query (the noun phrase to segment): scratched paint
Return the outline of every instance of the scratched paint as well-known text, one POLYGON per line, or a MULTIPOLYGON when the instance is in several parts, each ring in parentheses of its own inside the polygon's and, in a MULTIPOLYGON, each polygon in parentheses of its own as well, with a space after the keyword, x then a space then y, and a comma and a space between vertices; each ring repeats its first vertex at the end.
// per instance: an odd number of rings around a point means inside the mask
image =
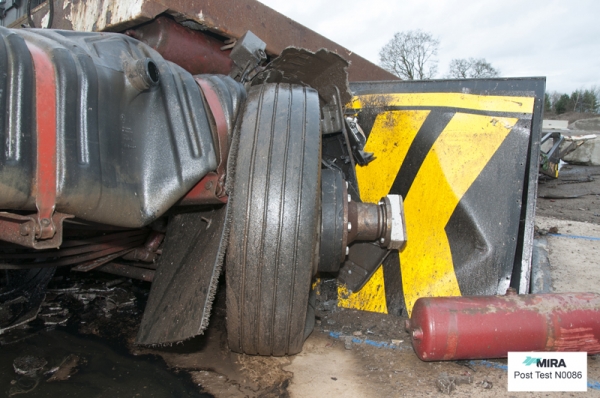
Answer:
MULTIPOLYGON (((144 0, 115 0, 83 1, 73 2, 65 0, 62 7, 65 11, 70 4, 70 9, 65 16, 65 19, 70 20, 74 31, 96 31, 103 30, 112 26, 132 20, 143 18, 142 7, 144 0)), ((144 19, 148 19, 147 15, 144 19)))

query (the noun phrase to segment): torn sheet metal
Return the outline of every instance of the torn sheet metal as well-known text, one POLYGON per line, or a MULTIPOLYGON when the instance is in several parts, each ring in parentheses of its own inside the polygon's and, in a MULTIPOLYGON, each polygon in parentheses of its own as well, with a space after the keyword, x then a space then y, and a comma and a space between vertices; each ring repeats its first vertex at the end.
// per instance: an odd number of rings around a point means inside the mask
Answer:
POLYGON ((320 98, 327 103, 331 102, 333 98, 337 97, 335 88, 339 88, 339 93, 342 104, 350 103, 352 97, 348 83, 347 69, 350 63, 338 55, 325 49, 319 49, 316 53, 300 48, 289 47, 283 50, 280 56, 275 59, 260 73, 253 79, 253 85, 268 83, 281 83, 298 84, 316 89, 319 93, 320 98))
MULTIPOLYGON (((278 56, 286 47, 293 46, 314 51, 324 48, 336 53, 350 61, 349 75, 351 81, 398 80, 394 75, 338 44, 326 38, 255 0, 224 0, 208 2, 192 2, 185 0, 106 0, 90 1, 56 0, 52 28, 59 29, 90 31, 120 31, 149 21, 164 13, 171 15, 179 22, 196 30, 207 30, 227 38, 238 39, 250 30, 267 43, 266 53, 272 56, 278 56)), ((42 18, 48 14, 47 4, 34 11, 33 20, 37 26, 42 26, 42 18)), ((12 26, 17 27, 26 22, 24 17, 15 21, 12 26)))

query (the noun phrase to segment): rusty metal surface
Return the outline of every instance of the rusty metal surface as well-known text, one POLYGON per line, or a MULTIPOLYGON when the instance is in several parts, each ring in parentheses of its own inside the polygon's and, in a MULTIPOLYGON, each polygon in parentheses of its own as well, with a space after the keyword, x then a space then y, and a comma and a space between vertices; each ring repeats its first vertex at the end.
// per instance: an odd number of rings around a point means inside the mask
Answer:
POLYGON ((195 79, 202 92, 210 110, 211 120, 211 128, 216 134, 215 146, 219 157, 219 161, 216 172, 210 172, 180 201, 180 205, 212 204, 227 203, 228 198, 226 195, 225 184, 227 159, 229 151, 229 130, 227 120, 218 95, 213 88, 210 82, 197 76, 195 79))
POLYGON ((116 275, 140 280, 148 282, 153 282, 155 274, 155 270, 146 269, 127 265, 113 262, 108 262, 110 263, 105 264, 100 267, 96 268, 96 270, 116 275))
POLYGON ((0 212, 0 239, 4 241, 35 249, 48 249, 60 247, 63 239, 63 221, 74 216, 56 212, 51 216, 54 229, 54 233, 51 238, 43 240, 38 240, 37 236, 39 230, 38 215, 25 216, 4 212, 0 212))
POLYGON ((152 231, 148 237, 143 247, 138 247, 126 254, 126 255, 122 258, 126 260, 139 261, 150 263, 154 263, 158 257, 161 252, 158 248, 164 240, 165 234, 157 231, 152 231))
POLYGON ((167 60, 175 63, 194 75, 201 74, 229 74, 232 67, 232 61, 229 57, 231 49, 221 50, 223 42, 204 33, 187 28, 168 17, 162 16, 151 22, 134 29, 126 30, 126 34, 145 43, 157 51, 167 60))
POLYGON ((600 353, 600 295, 588 293, 574 293, 527 295, 518 295, 514 294, 503 296, 420 298, 415 304, 411 318, 407 325, 412 338, 413 347, 419 358, 425 361, 494 358, 505 358, 509 351, 583 351, 592 354, 600 353))
MULTIPOLYGON (((88 31, 122 31, 150 20, 162 13, 172 14, 176 20, 190 22, 226 37, 238 39, 249 29, 268 44, 266 50, 269 55, 278 55, 289 46, 300 47, 315 51, 323 48, 334 52, 351 62, 349 74, 350 81, 400 80, 397 77, 358 55, 264 5, 255 0, 227 0, 204 2, 190 2, 186 0, 107 0, 87 1, 55 0, 53 28, 88 31)), ((38 27, 42 18, 48 14, 48 8, 45 4, 35 12, 33 19, 38 27)), ((26 21, 19 19, 12 25, 17 27, 26 21)))
POLYGON ((383 207, 377 204, 367 203, 362 203, 350 201, 348 205, 348 220, 349 224, 348 229, 349 231, 348 244, 356 240, 363 241, 377 241, 384 236, 387 225, 383 207))
MULTIPOLYGON (((131 231, 113 233, 108 235, 66 242, 64 248, 34 251, 19 251, 14 248, 4 248, 0 256, 0 269, 19 269, 48 268, 71 265, 78 265, 73 270, 80 271, 88 271, 123 255, 144 243, 148 234, 148 230, 135 230, 131 231)), ((63 236, 60 229, 55 236, 63 236)))

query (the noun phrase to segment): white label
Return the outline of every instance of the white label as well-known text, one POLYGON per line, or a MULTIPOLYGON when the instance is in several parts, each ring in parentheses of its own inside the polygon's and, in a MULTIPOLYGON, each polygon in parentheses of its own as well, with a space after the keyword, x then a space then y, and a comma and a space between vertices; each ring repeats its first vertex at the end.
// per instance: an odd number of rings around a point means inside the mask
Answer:
POLYGON ((587 353, 583 352, 508 352, 508 391, 560 391, 564 392, 571 391, 587 391, 587 353))

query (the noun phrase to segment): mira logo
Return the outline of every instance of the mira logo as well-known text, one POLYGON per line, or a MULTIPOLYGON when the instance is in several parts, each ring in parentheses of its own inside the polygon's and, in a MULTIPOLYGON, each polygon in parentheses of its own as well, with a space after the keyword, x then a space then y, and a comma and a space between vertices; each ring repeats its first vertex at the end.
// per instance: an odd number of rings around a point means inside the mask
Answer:
POLYGON ((553 368, 566 367, 566 363, 565 363, 564 359, 547 358, 544 359, 540 358, 533 358, 528 356, 523 363, 524 365, 529 366, 536 364, 537 367, 549 368, 553 368))

